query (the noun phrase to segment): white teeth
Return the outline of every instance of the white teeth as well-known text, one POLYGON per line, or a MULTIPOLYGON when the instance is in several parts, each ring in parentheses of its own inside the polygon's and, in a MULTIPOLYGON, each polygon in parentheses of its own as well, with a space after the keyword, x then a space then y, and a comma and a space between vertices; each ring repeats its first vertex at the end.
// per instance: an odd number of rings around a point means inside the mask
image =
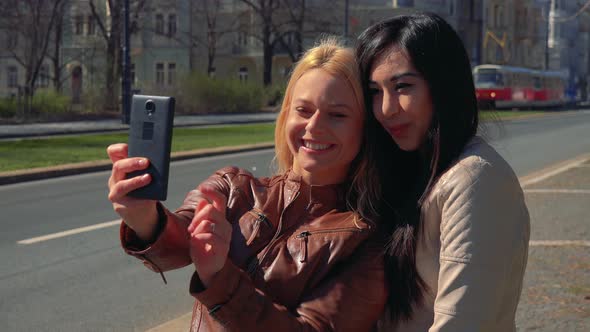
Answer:
POLYGON ((308 141, 304 141, 303 143, 306 148, 314 150, 325 150, 327 149, 332 145, 328 144, 323 144, 313 143, 308 141))

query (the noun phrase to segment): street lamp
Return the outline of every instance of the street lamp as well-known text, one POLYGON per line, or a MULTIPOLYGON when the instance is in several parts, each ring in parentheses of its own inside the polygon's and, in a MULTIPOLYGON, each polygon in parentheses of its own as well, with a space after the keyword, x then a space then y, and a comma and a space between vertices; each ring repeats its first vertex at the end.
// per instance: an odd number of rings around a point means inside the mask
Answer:
POLYGON ((130 69, 130 35, 129 12, 129 0, 124 0, 124 8, 123 12, 124 18, 123 32, 124 38, 122 50, 123 55, 122 82, 122 124, 129 124, 130 120, 131 94, 130 69))

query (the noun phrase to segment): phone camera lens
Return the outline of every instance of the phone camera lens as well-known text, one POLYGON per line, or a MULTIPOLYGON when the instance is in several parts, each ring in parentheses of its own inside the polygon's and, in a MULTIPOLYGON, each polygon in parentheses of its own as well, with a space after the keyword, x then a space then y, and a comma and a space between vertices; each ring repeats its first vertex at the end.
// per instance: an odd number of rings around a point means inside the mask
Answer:
POLYGON ((145 105, 145 108, 148 114, 148 116, 150 116, 155 112, 156 108, 155 104, 152 100, 148 100, 145 105))

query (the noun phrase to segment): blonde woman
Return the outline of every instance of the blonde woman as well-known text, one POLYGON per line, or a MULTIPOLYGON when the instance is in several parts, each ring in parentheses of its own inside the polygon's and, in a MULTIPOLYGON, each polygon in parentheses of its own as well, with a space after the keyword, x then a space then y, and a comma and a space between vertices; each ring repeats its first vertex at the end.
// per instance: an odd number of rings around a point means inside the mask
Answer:
POLYGON ((129 198, 127 192, 149 183, 149 178, 125 179, 125 174, 146 167, 147 161, 137 158, 127 158, 126 144, 111 145, 108 149, 113 165, 109 198, 122 218, 121 239, 126 252, 144 261, 147 266, 158 272, 179 268, 193 263, 195 272, 190 282, 190 294, 196 298, 190 331, 367 331, 372 329, 385 305, 387 291, 384 285, 382 242, 378 236, 375 210, 371 204, 379 196, 379 185, 374 172, 365 121, 363 97, 357 63, 351 50, 340 46, 335 40, 327 40, 306 52, 294 69, 287 87, 275 134, 276 158, 280 173, 270 178, 256 178, 246 171, 235 167, 227 167, 218 171, 187 195, 182 206, 172 213, 160 203, 129 198))

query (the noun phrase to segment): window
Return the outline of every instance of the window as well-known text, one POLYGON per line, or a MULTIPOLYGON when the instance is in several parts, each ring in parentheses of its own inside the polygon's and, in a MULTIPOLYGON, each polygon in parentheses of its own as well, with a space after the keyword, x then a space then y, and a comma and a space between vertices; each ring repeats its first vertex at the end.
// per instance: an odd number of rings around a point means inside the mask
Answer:
POLYGON ((177 29, 176 22, 176 15, 174 14, 170 14, 168 17, 168 35, 171 36, 175 36, 176 34, 176 27, 177 29))
POLYGON ((242 82, 246 82, 248 79, 248 68, 246 67, 240 67, 238 74, 239 76, 239 80, 242 82))
POLYGON ((82 35, 83 33, 84 27, 83 16, 81 15, 77 15, 74 19, 74 31, 76 35, 82 35))
POLYGON ((289 67, 291 66, 283 66, 282 69, 282 76, 285 78, 289 76, 291 68, 289 67))
POLYGON ((156 84, 159 85, 163 85, 164 83, 164 64, 162 63, 156 63, 156 84))
POLYGON ((39 72, 37 80, 37 86, 40 87, 48 87, 49 83, 49 69, 47 65, 42 65, 39 70, 39 72))
POLYGON ((87 34, 90 35, 94 35, 96 31, 95 30, 95 23, 94 19, 92 15, 89 15, 87 18, 88 22, 87 23, 87 34))
POLYGON ((18 83, 18 68, 15 66, 9 66, 7 69, 7 83, 8 87, 13 88, 17 87, 18 83))
POLYGON ((168 85, 173 85, 175 80, 175 70, 176 66, 175 63, 168 63, 168 85))
POLYGON ((18 41, 18 35, 15 33, 7 33, 6 36, 6 47, 8 50, 12 50, 15 48, 16 48, 18 41))
POLYGON ((245 31, 239 31, 238 34, 238 44, 241 46, 245 46, 248 44, 247 35, 245 31))
POLYGON ((156 21, 155 30, 157 34, 164 34, 164 18, 162 14, 157 14, 156 17, 156 21))
POLYGON ((449 3, 449 13, 451 16, 454 15, 454 0, 450 0, 449 3))

